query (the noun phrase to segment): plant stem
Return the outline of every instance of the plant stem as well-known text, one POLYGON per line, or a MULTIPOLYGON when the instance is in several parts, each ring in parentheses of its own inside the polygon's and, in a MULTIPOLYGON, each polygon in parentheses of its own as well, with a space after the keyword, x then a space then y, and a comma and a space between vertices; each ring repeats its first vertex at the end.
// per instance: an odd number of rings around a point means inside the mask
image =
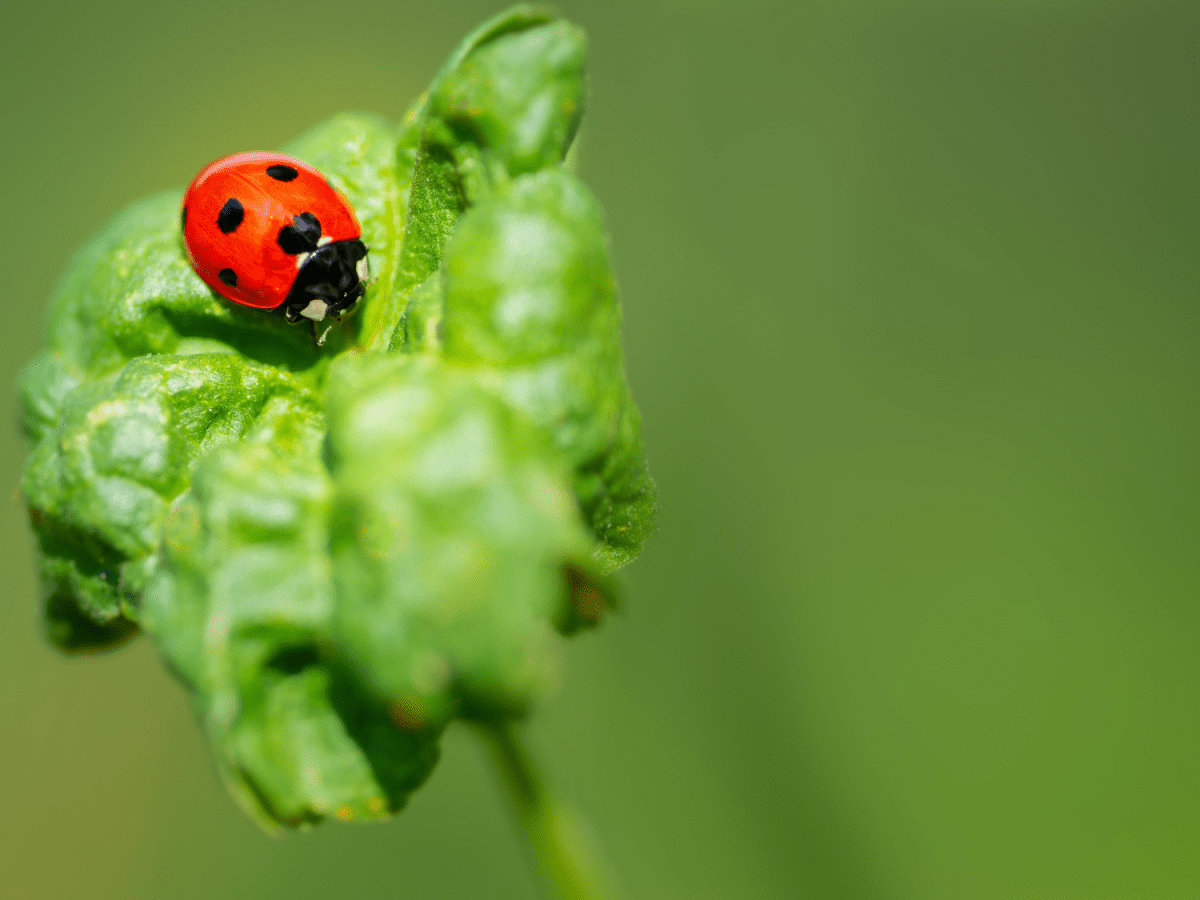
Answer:
POLYGON ((522 741, 516 725, 508 720, 478 725, 478 731, 490 750, 508 794, 515 808, 531 852, 559 900, 615 900, 615 895, 601 874, 601 870, 576 819, 568 809, 554 798, 541 778, 537 766, 522 741))

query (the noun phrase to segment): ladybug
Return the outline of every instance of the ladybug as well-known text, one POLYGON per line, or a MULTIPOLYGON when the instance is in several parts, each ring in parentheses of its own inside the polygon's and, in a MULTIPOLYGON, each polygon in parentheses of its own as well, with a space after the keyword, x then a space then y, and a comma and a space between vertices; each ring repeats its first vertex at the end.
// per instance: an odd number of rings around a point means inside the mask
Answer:
POLYGON ((348 203, 317 170, 299 160, 274 152, 246 152, 218 159, 197 173, 184 195, 181 216, 184 242, 194 270, 215 292, 239 304, 260 309, 282 308, 288 321, 336 319, 364 294, 367 275, 367 249, 361 239, 361 227, 348 203))

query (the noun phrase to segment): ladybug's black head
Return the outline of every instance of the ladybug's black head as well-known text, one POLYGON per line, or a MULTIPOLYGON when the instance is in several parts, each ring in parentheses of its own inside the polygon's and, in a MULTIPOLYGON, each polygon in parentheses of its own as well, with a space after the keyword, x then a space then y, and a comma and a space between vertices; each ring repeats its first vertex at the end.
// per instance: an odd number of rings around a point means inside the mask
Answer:
POLYGON ((326 243, 311 252, 299 271, 284 305, 285 315, 291 323, 303 318, 319 321, 328 316, 337 318, 365 293, 364 283, 367 249, 360 239, 351 239, 326 243))

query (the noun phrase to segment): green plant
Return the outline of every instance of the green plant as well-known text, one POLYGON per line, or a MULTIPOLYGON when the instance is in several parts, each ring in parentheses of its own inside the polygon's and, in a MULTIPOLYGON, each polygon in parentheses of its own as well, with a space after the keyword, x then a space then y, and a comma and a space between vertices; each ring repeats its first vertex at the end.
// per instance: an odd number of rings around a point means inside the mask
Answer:
POLYGON ((565 897, 596 895, 567 820, 538 783, 514 728, 552 676, 560 636, 594 624, 614 599, 611 572, 637 555, 655 520, 655 488, 646 468, 637 413, 623 377, 617 302, 598 205, 566 162, 583 111, 585 43, 580 30, 546 12, 518 6, 484 24, 463 42, 398 128, 370 115, 339 115, 283 149, 321 169, 357 210, 376 275, 359 310, 316 343, 304 329, 214 296, 191 270, 180 242, 178 192, 155 196, 126 210, 76 256, 53 301, 47 348, 22 376, 24 423, 32 448, 22 485, 39 545, 47 637, 68 652, 108 648, 144 630, 188 691, 226 784, 244 808, 269 830, 335 818, 384 818, 400 809, 436 763, 440 734, 454 718, 473 722, 496 753, 531 840, 565 897))

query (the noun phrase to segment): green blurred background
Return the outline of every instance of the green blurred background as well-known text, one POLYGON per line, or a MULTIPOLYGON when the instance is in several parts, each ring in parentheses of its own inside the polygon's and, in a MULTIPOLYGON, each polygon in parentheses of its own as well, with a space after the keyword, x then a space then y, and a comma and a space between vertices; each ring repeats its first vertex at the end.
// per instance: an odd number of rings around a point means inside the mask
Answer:
MULTIPOLYGON (((625 306, 627 360, 662 494, 661 531, 627 573, 627 611, 573 646, 562 691, 537 714, 532 738, 563 791, 585 812, 632 898, 999 898, 1072 900, 1200 897, 1200 622, 1198 349, 1200 345, 1200 132, 1196 2, 688 2, 615 0, 559 6, 591 36, 591 101, 584 132, 583 174, 606 206, 625 306)), ((539 889, 483 753, 466 731, 451 731, 441 765, 404 814, 385 826, 332 825, 277 841, 262 836, 222 792, 184 700, 144 640, 107 656, 65 660, 39 639, 30 539, 19 503, 5 501, 0 525, 0 898, 298 899, 324 897, 537 898, 539 889)), ((73 250, 129 200, 186 182, 205 162, 234 150, 275 147, 335 111, 355 107, 398 117, 458 39, 499 3, 9 2, 0 28, 2 236, 6 331, 0 381, 9 385, 40 343, 46 300, 73 250)), ((16 484, 24 450, 13 426, 0 431, 5 496, 16 484)))

